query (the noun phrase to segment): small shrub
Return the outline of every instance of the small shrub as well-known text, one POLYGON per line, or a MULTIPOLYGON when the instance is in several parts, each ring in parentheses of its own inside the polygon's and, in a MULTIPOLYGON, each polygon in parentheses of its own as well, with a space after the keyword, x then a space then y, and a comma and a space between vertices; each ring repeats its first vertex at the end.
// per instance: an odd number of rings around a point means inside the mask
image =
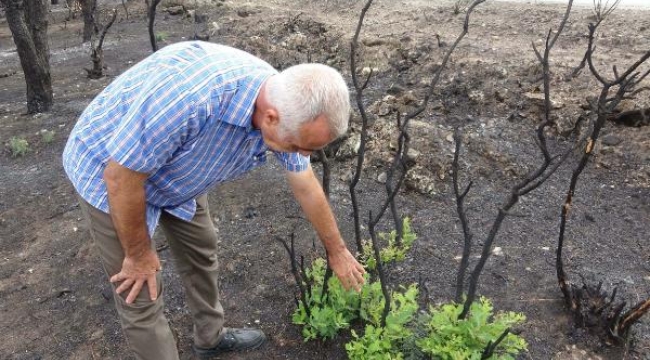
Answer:
POLYGON ((417 300, 418 292, 417 284, 413 284, 402 292, 394 291, 391 296, 391 308, 386 318, 385 327, 381 327, 381 316, 385 302, 379 282, 374 282, 362 288, 361 317, 368 323, 365 328, 363 336, 358 335, 352 330, 353 340, 345 345, 349 359, 360 360, 376 360, 405 359, 402 350, 404 341, 413 337, 413 332, 409 326, 413 321, 418 308, 417 300))
POLYGON ((29 150, 29 144, 27 140, 23 138, 12 137, 10 140, 9 145, 13 157, 22 156, 26 155, 26 154, 29 150))
POLYGON ((306 279, 311 284, 303 284, 312 288, 305 297, 309 308, 309 316, 302 301, 292 316, 293 323, 304 327, 302 331, 305 341, 318 338, 333 338, 339 330, 348 328, 353 320, 357 318, 360 298, 354 290, 345 290, 336 276, 331 276, 328 280, 327 294, 323 294, 323 286, 326 268, 326 260, 319 258, 313 261, 311 268, 306 269, 306 279))
MULTIPOLYGON (((468 318, 459 321, 458 316, 462 312, 463 304, 453 303, 431 308, 427 315, 426 328, 429 335, 415 342, 422 351, 436 359, 445 360, 454 360, 458 359, 477 360, 481 359, 482 353, 490 341, 495 341, 506 329, 525 321, 525 315, 512 312, 499 313, 493 316, 493 308, 491 303, 487 298, 482 298, 471 305, 468 318)), ((497 347, 492 358, 500 360, 514 359, 518 353, 527 349, 527 342, 520 336, 510 333, 505 338, 497 347)))
POLYGON ((165 32, 159 32, 155 34, 155 38, 157 42, 161 42, 166 40, 168 38, 168 34, 165 32))
POLYGON ((41 139, 43 143, 47 144, 51 143, 54 139, 55 133, 56 135, 55 131, 44 129, 40 131, 41 139))

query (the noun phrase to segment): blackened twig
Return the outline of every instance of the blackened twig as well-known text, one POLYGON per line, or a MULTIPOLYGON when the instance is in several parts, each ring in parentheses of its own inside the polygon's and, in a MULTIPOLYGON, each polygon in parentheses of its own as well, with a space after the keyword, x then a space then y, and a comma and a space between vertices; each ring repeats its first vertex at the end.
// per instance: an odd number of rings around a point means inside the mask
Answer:
POLYGON ((309 304, 307 300, 307 291, 305 285, 304 274, 301 274, 298 266, 295 254, 295 234, 291 232, 290 239, 290 245, 287 244, 286 240, 278 236, 277 235, 276 240, 282 243, 288 254, 290 259, 291 269, 293 275, 300 292, 300 300, 303 304, 306 314, 309 318, 310 314, 310 309, 309 304))
POLYGON ((550 114, 550 73, 548 69, 548 62, 550 51, 566 24, 572 5, 573 0, 570 0, 564 16, 554 37, 550 38, 552 31, 547 34, 546 47, 543 55, 534 47, 536 55, 544 67, 545 109, 544 121, 537 127, 537 144, 543 156, 543 160, 539 167, 531 172, 511 189, 510 194, 498 211, 497 216, 484 242, 479 260, 470 276, 467 294, 463 309, 458 319, 465 319, 469 312, 471 304, 475 301, 479 279, 483 269, 491 253, 492 245, 501 226, 513 206, 517 204, 520 198, 539 186, 559 167, 558 163, 551 167, 553 161, 557 159, 565 160, 572 149, 567 150, 562 157, 551 156, 547 149, 544 129, 553 124, 550 114))
POLYGON ((461 194, 460 190, 458 177, 459 169, 459 156, 462 142, 461 138, 460 129, 457 127, 454 133, 455 149, 454 157, 452 165, 452 174, 455 197, 456 197, 457 213, 460 220, 464 236, 464 243, 462 256, 457 276, 455 300, 458 304, 462 300, 462 296, 464 288, 464 281, 469 262, 469 259, 471 251, 471 242, 473 235, 468 223, 466 211, 464 208, 464 200, 472 185, 471 180, 461 194))
POLYGON ((376 223, 373 219, 372 212, 369 212, 369 218, 368 222, 369 228, 373 250, 376 261, 376 266, 379 278, 383 296, 385 301, 384 308, 382 314, 380 325, 383 329, 386 325, 386 319, 390 309, 391 296, 387 285, 387 281, 383 267, 383 264, 381 260, 380 253, 379 245, 376 237, 375 228, 376 223))
POLYGON ((353 210, 353 214, 355 233, 355 239, 357 247, 357 251, 361 254, 363 250, 361 238, 361 230, 359 208, 357 200, 355 188, 359 181, 363 167, 365 155, 365 148, 367 141, 367 129, 369 121, 363 101, 363 91, 367 85, 371 75, 369 75, 362 87, 359 83, 357 72, 357 58, 358 40, 360 32, 366 13, 374 0, 368 0, 362 9, 357 25, 354 36, 351 42, 350 62, 352 79, 354 87, 356 91, 355 98, 362 120, 362 125, 360 137, 360 145, 357 156, 357 162, 354 174, 349 186, 353 210))
POLYGON ((147 6, 148 22, 148 30, 151 44, 152 48, 152 52, 156 52, 158 50, 158 46, 154 30, 154 25, 156 13, 156 8, 161 0, 145 0, 147 6))
POLYGON ((494 342, 490 341, 489 341, 482 354, 481 359, 481 360, 485 360, 491 358, 499 344, 503 341, 510 332, 510 328, 507 328, 494 342))
POLYGON ((318 155, 322 164, 323 169, 322 184, 323 190, 328 200, 330 196, 330 188, 331 170, 329 160, 324 150, 320 149, 322 150, 318 150, 318 155))

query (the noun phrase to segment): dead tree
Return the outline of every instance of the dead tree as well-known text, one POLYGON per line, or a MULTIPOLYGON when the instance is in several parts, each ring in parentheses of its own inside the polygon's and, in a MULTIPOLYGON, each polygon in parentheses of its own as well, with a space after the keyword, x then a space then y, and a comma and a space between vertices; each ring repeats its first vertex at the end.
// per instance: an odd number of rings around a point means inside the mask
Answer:
POLYGON ((311 284, 307 278, 304 269, 304 258, 301 256, 301 264, 299 267, 295 251, 295 233, 292 232, 290 236, 290 241, 289 245, 282 237, 275 237, 281 243, 287 252, 290 259, 291 270, 299 290, 299 298, 295 298, 296 306, 299 306, 299 302, 302 303, 308 317, 310 314, 310 308, 308 300, 308 296, 311 292, 311 284))
POLYGON ((610 79, 598 72, 593 63, 595 32, 600 22, 589 24, 589 40, 586 59, 590 72, 602 86, 598 98, 591 103, 591 116, 587 141, 582 155, 577 165, 573 170, 564 204, 561 211, 561 217, 556 258, 556 267, 558 282, 567 306, 573 314, 577 326, 589 328, 608 344, 623 344, 629 333, 631 327, 645 314, 650 310, 650 298, 640 302, 624 312, 627 303, 615 299, 617 292, 616 287, 610 295, 602 289, 602 282, 595 286, 587 283, 583 280, 583 286, 578 286, 570 282, 564 269, 562 254, 568 217, 574 198, 577 181, 590 159, 602 128, 618 104, 624 99, 630 98, 648 88, 639 88, 638 85, 650 74, 650 70, 642 73, 636 70, 650 58, 650 49, 623 73, 619 73, 616 66, 613 66, 613 77, 610 79))
MULTIPOLYGON (((537 127, 536 134, 537 145, 542 155, 542 163, 521 180, 511 189, 509 195, 499 209, 497 215, 483 244, 480 257, 469 278, 469 282, 463 309, 458 318, 465 319, 468 315, 471 304, 475 301, 480 275, 491 253, 493 244, 503 222, 510 213, 511 209, 516 205, 521 197, 536 189, 548 179, 566 159, 573 150, 568 148, 562 155, 551 156, 548 150, 545 133, 545 129, 555 124, 550 116, 551 105, 550 100, 550 82, 549 59, 550 52, 566 24, 572 5, 573 0, 570 0, 563 18, 556 33, 553 37, 550 29, 546 38, 544 54, 542 56, 533 43, 533 48, 538 59, 543 66, 544 90, 545 96, 543 122, 537 127)), ((457 278, 457 284, 456 301, 461 301, 464 288, 465 275, 469 261, 471 241, 473 236, 468 224, 464 206, 464 199, 470 189, 471 181, 461 193, 458 175, 459 168, 458 164, 461 138, 458 129, 455 135, 456 151, 452 167, 453 173, 454 191, 456 196, 457 210, 463 228, 464 238, 464 247, 457 278)))
POLYGON ((104 76, 103 72, 104 68, 103 43, 108 30, 112 26, 116 19, 117 15, 117 9, 113 9, 112 17, 105 26, 103 26, 96 46, 91 39, 91 58, 93 65, 93 69, 85 69, 87 72, 87 76, 92 79, 98 79, 104 76))
POLYGON ((97 0, 78 0, 81 7, 83 17, 84 25, 82 36, 83 43, 84 42, 92 41, 91 40, 93 36, 98 34, 99 30, 98 26, 96 22, 96 12, 97 0))
MULTIPOLYGON (((380 324, 385 325, 386 316, 390 310, 390 295, 386 281, 385 271, 380 258, 380 249, 374 229, 381 219, 386 210, 390 207, 399 234, 401 227, 401 217, 397 214, 394 200, 402 185, 408 170, 405 161, 408 152, 410 139, 408 131, 408 126, 410 121, 421 114, 426 108, 434 90, 440 81, 442 72, 446 67, 451 55, 469 30, 469 19, 474 8, 486 0, 475 0, 469 7, 466 14, 463 30, 454 43, 446 52, 442 62, 429 84, 421 103, 402 117, 401 113, 397 112, 397 127, 399 131, 397 150, 387 173, 386 186, 387 197, 375 216, 370 213, 368 224, 374 255, 377 263, 377 271, 385 300, 385 306, 380 324)), ((356 100, 362 119, 361 143, 359 151, 356 172, 350 187, 355 221, 355 228, 358 243, 360 243, 360 227, 357 222, 359 217, 359 209, 355 197, 354 187, 358 181, 365 155, 365 144, 367 140, 367 130, 368 118, 362 99, 363 92, 367 86, 372 72, 370 72, 362 85, 358 79, 356 61, 359 35, 364 16, 373 0, 369 0, 363 8, 351 46, 351 71, 356 94, 356 100)))
POLYGON ((360 179, 361 174, 365 158, 364 154, 368 136, 367 131, 369 120, 363 101, 363 92, 368 85, 369 81, 373 74, 372 69, 368 74, 363 84, 359 81, 357 73, 357 59, 358 39, 365 16, 373 1, 374 0, 368 0, 362 9, 351 45, 351 52, 350 59, 352 80, 355 90, 355 98, 362 120, 362 125, 360 137, 360 143, 354 175, 350 183, 349 188, 353 210, 353 217, 355 233, 355 240, 359 254, 363 253, 359 207, 355 189, 360 179))
MULTIPOLYGON (((617 8, 621 1, 622 0, 613 0, 610 5, 609 0, 605 0, 603 4, 602 0, 594 1, 594 13, 596 22, 594 24, 595 29, 617 8)), ((587 61, 587 57, 588 51, 586 51, 579 65, 574 69, 570 75, 570 78, 574 78, 583 70, 586 65, 587 61)))
POLYGON ((156 8, 161 0, 145 0, 147 6, 148 22, 148 29, 150 40, 152 47, 152 52, 156 52, 158 49, 157 41, 154 29, 155 18, 156 12, 156 8))
POLYGON ((127 20, 129 19, 129 15, 127 2, 129 1, 125 0, 121 0, 123 8, 124 8, 125 14, 127 20))
POLYGON ((29 113, 45 112, 51 109, 53 99, 49 60, 49 48, 47 35, 48 23, 47 15, 49 6, 49 0, 0 0, 5 9, 7 21, 15 43, 25 77, 26 85, 27 108, 29 113))

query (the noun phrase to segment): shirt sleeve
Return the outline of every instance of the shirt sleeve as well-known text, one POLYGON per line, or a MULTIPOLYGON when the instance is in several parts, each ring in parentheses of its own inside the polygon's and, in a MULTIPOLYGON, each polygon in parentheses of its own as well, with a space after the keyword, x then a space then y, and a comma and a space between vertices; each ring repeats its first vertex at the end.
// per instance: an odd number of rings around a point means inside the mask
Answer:
POLYGON ((299 172, 303 171, 307 169, 310 163, 310 156, 304 156, 298 153, 274 152, 275 157, 286 170, 292 172, 299 172))
POLYGON ((195 103, 191 95, 183 89, 178 78, 168 74, 168 76, 157 76, 144 82, 138 90, 140 94, 131 104, 125 105, 129 107, 125 114, 106 144, 106 149, 113 160, 134 171, 145 173, 152 173, 161 168, 190 137, 194 130, 198 128, 195 103))

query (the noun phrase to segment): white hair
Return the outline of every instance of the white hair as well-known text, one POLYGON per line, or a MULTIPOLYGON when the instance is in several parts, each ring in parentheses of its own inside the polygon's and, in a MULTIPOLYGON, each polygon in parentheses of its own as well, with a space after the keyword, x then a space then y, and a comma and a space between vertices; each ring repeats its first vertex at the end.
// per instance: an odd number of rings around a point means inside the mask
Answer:
POLYGON ((268 80, 266 91, 266 95, 270 103, 278 112, 280 119, 280 136, 297 136, 298 132, 302 125, 322 115, 327 119, 333 139, 339 137, 347 131, 350 112, 350 105, 348 88, 340 73, 331 67, 321 64, 300 64, 288 68, 268 80))

